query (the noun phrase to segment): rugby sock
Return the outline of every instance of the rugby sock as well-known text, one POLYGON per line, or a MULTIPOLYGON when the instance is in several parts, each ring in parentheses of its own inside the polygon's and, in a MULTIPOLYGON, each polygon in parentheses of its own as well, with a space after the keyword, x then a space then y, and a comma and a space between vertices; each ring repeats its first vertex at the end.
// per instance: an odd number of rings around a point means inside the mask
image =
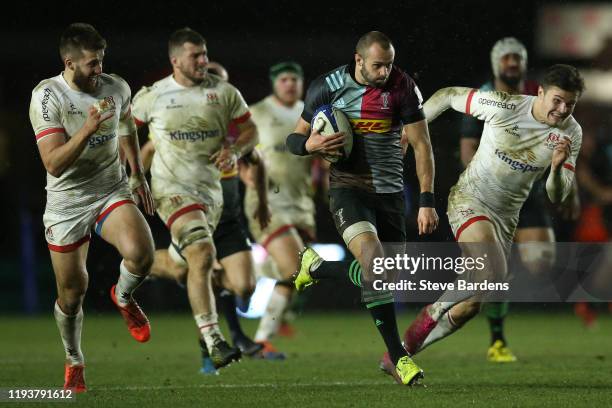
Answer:
POLYGON ((54 309, 54 316, 65 348, 66 358, 70 363, 70 365, 80 365, 84 364, 84 357, 81 350, 81 336, 83 320, 83 312, 81 308, 76 315, 69 316, 63 312, 56 301, 54 309))
POLYGON ((240 325, 238 316, 236 310, 236 302, 234 294, 226 289, 222 289, 216 296, 219 308, 226 320, 230 333, 231 337, 234 342, 238 339, 246 337, 240 325))
POLYGON ((285 295, 278 292, 275 288, 272 293, 260 322, 258 329, 255 335, 255 342, 262 342, 266 341, 275 334, 276 334, 281 323, 283 314, 290 300, 285 295))
POLYGON ((438 319, 436 327, 431 331, 417 352, 421 351, 431 344, 448 336, 460 328, 453 320, 450 314, 450 310, 444 314, 438 319))
POLYGON ((358 263, 356 260, 352 259, 351 260, 339 261, 324 261, 317 265, 313 265, 310 275, 315 279, 345 279, 347 275, 347 271, 351 268, 352 263, 358 263))
POLYGON ((392 361, 395 366, 399 359, 407 354, 401 343, 396 321, 395 308, 392 301, 388 303, 372 302, 366 304, 377 328, 384 341, 392 361))
POLYGON ((220 331, 218 323, 218 315, 215 313, 203 313, 201 314, 194 315, 194 318, 198 327, 200 331, 201 335, 205 342, 209 352, 219 338, 224 340, 224 338, 220 331))
POLYGON ((506 342, 504 337, 503 328, 504 319, 508 312, 509 302, 500 302, 498 303, 486 303, 484 306, 485 312, 488 319, 490 328, 491 336, 491 344, 500 339, 505 346, 506 342))
POLYGON ((145 280, 146 276, 140 276, 133 274, 127 270, 124 264, 123 260, 120 265, 120 273, 119 278, 117 284, 115 288, 115 294, 120 305, 124 305, 128 304, 131 300, 132 294, 139 285, 145 280))

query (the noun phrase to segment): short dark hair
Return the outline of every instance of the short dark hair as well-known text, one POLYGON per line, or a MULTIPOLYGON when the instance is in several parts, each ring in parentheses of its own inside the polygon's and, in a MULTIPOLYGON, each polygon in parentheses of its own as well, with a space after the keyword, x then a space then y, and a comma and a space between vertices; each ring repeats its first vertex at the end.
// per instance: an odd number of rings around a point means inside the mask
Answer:
POLYGON ((542 80, 542 87, 546 89, 551 86, 555 86, 565 91, 578 93, 579 95, 583 93, 585 89, 584 81, 578 70, 574 66, 563 64, 557 64, 548 68, 545 73, 542 80))
POLYGON ((365 58, 368 50, 372 44, 376 43, 381 46, 384 50, 389 50, 393 45, 389 37, 383 33, 379 31, 370 31, 362 36, 358 41, 356 48, 356 52, 364 58, 365 58))
POLYGON ((85 23, 73 23, 68 26, 61 35, 59 47, 60 55, 63 60, 69 54, 74 57, 78 57, 82 54, 82 50, 95 51, 106 49, 106 41, 97 31, 92 25, 85 23))
POLYGON ((192 43, 196 45, 206 45, 206 42, 203 36, 194 30, 188 27, 184 27, 173 32, 170 36, 168 44, 168 49, 169 55, 172 55, 174 51, 178 48, 182 47, 184 43, 188 42, 192 43))

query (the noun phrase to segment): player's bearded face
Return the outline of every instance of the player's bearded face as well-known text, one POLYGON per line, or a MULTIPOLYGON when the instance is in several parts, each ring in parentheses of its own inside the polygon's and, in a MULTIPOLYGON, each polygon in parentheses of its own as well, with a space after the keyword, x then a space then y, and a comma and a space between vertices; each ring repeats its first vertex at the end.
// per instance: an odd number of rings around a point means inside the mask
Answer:
POLYGON ((82 57, 74 61, 72 68, 74 70, 73 81, 83 92, 90 93, 94 92, 97 86, 99 76, 102 72, 102 62, 104 55, 104 51, 93 52, 91 51, 83 50, 83 54, 82 57))
POLYGON ((207 54, 207 48, 203 45, 198 45, 188 42, 183 45, 182 52, 177 56, 174 65, 181 73, 181 74, 194 83, 199 83, 203 81, 207 73, 207 69, 206 67, 209 61, 207 54))
POLYGON ((512 54, 507 54, 501 57, 500 64, 499 79, 503 82, 509 86, 514 88, 518 86, 522 79, 525 73, 523 69, 522 60, 521 56, 517 54, 511 53, 512 54))
POLYGON ((275 96, 283 103, 286 104, 291 105, 298 101, 302 97, 303 89, 303 79, 294 73, 286 72, 278 75, 274 81, 273 87, 275 96))
POLYGON ((578 99, 578 93, 566 91, 554 86, 550 86, 548 89, 544 90, 540 87, 538 94, 538 98, 541 98, 543 109, 542 109, 545 116, 545 123, 551 126, 556 126, 572 114, 578 99))
POLYGON ((391 46, 389 50, 385 50, 375 43, 368 50, 367 54, 358 61, 360 73, 361 75, 368 85, 379 88, 385 85, 391 72, 394 59, 394 50, 391 46))

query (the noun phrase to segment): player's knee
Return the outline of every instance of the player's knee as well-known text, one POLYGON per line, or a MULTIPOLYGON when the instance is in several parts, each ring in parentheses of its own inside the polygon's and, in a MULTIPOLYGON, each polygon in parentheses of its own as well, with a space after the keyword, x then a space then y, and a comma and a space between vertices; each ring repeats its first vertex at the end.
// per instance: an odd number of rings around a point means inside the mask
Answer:
POLYGON ((58 287, 58 302, 62 311, 67 314, 75 314, 80 310, 85 296, 88 284, 86 279, 65 284, 58 287))
POLYGON ((129 271, 137 275, 145 275, 149 273, 154 261, 154 250, 145 245, 130 244, 125 250, 123 254, 124 264, 129 271))
POLYGON ((216 251, 214 245, 209 241, 204 242, 198 242, 190 245, 183 249, 182 253, 185 257, 190 270, 192 269, 207 273, 211 271, 216 257, 216 251))

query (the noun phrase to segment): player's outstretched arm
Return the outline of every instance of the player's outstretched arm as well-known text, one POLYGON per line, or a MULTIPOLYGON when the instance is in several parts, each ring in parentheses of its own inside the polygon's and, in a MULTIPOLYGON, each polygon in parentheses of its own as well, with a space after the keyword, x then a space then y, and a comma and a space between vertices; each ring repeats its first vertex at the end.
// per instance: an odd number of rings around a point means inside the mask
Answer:
POLYGON ((433 196, 435 171, 433 151, 431 144, 426 120, 422 120, 404 126, 403 131, 414 150, 417 174, 419 181, 421 194, 419 214, 417 220, 419 228, 419 234, 427 234, 431 233, 437 228, 438 222, 438 216, 435 209, 435 204, 433 196))
POLYGON ((464 87, 447 87, 436 91, 427 101, 424 105, 424 111, 428 122, 432 122, 434 120, 441 114, 450 108, 462 113, 467 113, 468 106, 467 101, 473 89, 464 87))
POLYGON ((97 131, 101 123, 111 117, 113 113, 108 113, 104 115, 100 114, 93 106, 89 108, 87 120, 82 127, 73 135, 67 140, 62 132, 49 135, 38 142, 38 148, 44 165, 48 173, 55 177, 60 177, 64 172, 68 168, 73 164, 80 155, 88 143, 89 137, 97 131))

